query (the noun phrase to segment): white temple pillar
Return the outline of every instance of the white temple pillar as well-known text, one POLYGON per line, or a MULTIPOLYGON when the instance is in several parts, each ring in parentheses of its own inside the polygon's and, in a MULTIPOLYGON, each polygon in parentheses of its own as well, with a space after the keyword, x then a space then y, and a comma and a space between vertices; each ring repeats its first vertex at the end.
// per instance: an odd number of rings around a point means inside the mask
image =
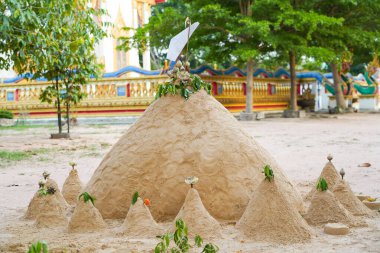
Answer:
MULTIPOLYGON (((143 68, 146 70, 151 70, 151 62, 150 49, 148 46, 145 51, 143 53, 143 68)), ((143 12, 144 24, 146 24, 149 22, 150 12, 150 7, 145 3, 143 3, 143 12)))

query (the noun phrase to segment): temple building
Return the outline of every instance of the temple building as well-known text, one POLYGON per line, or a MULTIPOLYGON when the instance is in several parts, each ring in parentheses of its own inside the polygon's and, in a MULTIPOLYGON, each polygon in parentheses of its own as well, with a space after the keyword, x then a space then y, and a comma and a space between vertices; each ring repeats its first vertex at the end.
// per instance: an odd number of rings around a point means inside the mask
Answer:
POLYGON ((121 44, 120 37, 125 36, 132 36, 134 31, 132 30, 126 31, 121 28, 126 27, 137 28, 142 26, 149 21, 149 17, 151 16, 151 7, 157 3, 165 2, 164 1, 146 0, 92 0, 93 7, 107 9, 109 16, 102 17, 103 21, 113 22, 114 26, 109 28, 110 30, 108 31, 111 36, 103 39, 101 43, 97 46, 96 51, 99 62, 104 63, 104 72, 111 72, 119 70, 127 66, 131 66, 140 67, 146 70, 151 70, 150 59, 150 54, 149 47, 140 57, 138 51, 135 47, 127 52, 117 50, 116 47, 121 44))

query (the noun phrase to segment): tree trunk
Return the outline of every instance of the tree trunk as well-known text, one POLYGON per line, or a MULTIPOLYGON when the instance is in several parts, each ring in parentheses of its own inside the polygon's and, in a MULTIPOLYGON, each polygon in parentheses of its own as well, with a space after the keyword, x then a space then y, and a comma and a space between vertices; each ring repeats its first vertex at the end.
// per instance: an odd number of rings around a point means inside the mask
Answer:
POLYGON ((57 110, 58 122, 59 134, 63 133, 62 132, 62 121, 61 108, 60 99, 60 95, 59 82, 57 77, 56 79, 56 83, 57 99, 57 110))
POLYGON ((69 88, 67 84, 66 85, 66 96, 67 94, 66 100, 67 98, 66 103, 66 111, 67 127, 67 133, 70 133, 70 101, 68 97, 69 88))
POLYGON ((296 73, 295 69, 296 61, 296 56, 294 51, 290 51, 289 54, 290 75, 291 88, 291 92, 290 109, 292 111, 297 111, 297 96, 296 77, 296 73))
POLYGON ((254 64, 252 59, 249 59, 247 63, 247 76, 246 95, 246 113, 252 113, 253 103, 253 80, 254 64))
POLYGON ((336 63, 331 63, 330 65, 332 70, 334 85, 336 102, 338 111, 343 110, 341 109, 346 109, 343 92, 341 88, 340 79, 338 71, 338 68, 336 63))

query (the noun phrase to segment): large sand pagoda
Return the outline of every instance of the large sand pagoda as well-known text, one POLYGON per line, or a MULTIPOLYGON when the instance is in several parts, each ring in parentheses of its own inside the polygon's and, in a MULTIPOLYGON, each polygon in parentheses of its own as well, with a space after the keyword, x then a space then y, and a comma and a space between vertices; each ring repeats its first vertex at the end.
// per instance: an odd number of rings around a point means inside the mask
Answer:
POLYGON ((197 188, 205 206, 212 216, 218 219, 238 220, 243 213, 253 191, 258 185, 262 178, 262 168, 268 163, 273 169, 279 184, 283 184, 283 189, 297 208, 302 209, 302 199, 294 187, 284 175, 281 169, 270 155, 246 132, 235 118, 217 101, 203 90, 191 95, 187 101, 180 96, 167 95, 154 102, 139 119, 113 147, 100 164, 88 184, 86 190, 97 196, 96 206, 105 218, 125 218, 127 214, 133 193, 138 191, 148 198, 152 200, 151 212, 156 220, 166 220, 173 219, 180 209, 188 190, 183 181, 187 176, 196 176, 200 179, 197 188))

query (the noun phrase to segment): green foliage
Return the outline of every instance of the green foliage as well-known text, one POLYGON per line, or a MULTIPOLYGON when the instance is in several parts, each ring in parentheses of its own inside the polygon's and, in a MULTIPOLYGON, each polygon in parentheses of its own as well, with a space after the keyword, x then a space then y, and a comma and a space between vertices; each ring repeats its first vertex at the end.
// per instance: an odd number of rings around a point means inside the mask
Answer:
POLYGON ((29 248, 28 253, 46 253, 50 252, 48 250, 48 246, 46 242, 44 241, 39 241, 34 244, 32 244, 29 248))
POLYGON ((190 74, 182 65, 181 61, 178 61, 172 71, 168 73, 170 77, 169 81, 163 84, 160 84, 157 90, 155 97, 157 99, 168 94, 176 95, 179 94, 187 100, 190 96, 190 94, 194 93, 204 88, 209 95, 211 91, 211 85, 203 81, 199 76, 190 74))
POLYGON ((14 118, 14 114, 10 111, 0 109, 0 119, 3 118, 8 119, 12 119, 14 118))
POLYGON ((91 202, 94 206, 94 203, 96 199, 96 198, 92 196, 87 192, 83 192, 83 193, 79 195, 78 200, 79 200, 83 197, 84 202, 87 203, 88 201, 92 201, 91 202))
POLYGON ((54 195, 56 191, 56 189, 55 188, 50 186, 46 188, 47 187, 43 186, 38 190, 39 195, 44 196, 50 195, 54 195))
MULTIPOLYGON (((176 229, 174 233, 168 233, 160 236, 161 240, 156 246, 153 253, 165 253, 169 252, 174 253, 182 253, 189 252, 190 249, 194 247, 198 247, 198 248, 202 247, 203 239, 198 235, 195 236, 194 241, 194 245, 190 245, 188 235, 188 229, 185 223, 181 218, 176 221, 176 229), (174 243, 173 247, 170 247, 170 243, 173 239, 174 243)), ((219 248, 211 243, 207 243, 203 248, 202 253, 215 253, 219 251, 219 248)))
POLYGON ((131 205, 134 205, 137 201, 139 197, 139 192, 136 191, 133 195, 132 198, 131 205))
POLYGON ((0 160, 11 161, 19 161, 28 159, 31 157, 31 153, 30 152, 20 151, 7 151, 3 150, 1 151, 0 152, 0 160))
POLYGON ((265 180, 268 180, 270 183, 273 178, 274 180, 274 174, 272 169, 271 169, 270 165, 265 165, 263 169, 263 172, 265 176, 265 180))
POLYGON ((62 131, 61 112, 60 107, 63 99, 63 104, 76 104, 83 98, 83 93, 79 93, 81 84, 86 83, 90 76, 98 77, 102 66, 96 63, 95 46, 106 34, 101 28, 110 25, 106 23, 100 24, 96 21, 98 16, 106 14, 104 10, 99 10, 89 7, 87 0, 43 0, 39 1, 19 0, 5 0, 0 2, 0 19, 3 23, 0 27, 0 69, 13 67, 18 73, 26 74, 25 77, 29 79, 45 78, 53 84, 43 91, 40 97, 41 102, 56 103, 60 133, 62 131), (3 15, 5 9, 9 10, 8 15, 3 15))
POLYGON ((328 185, 326 180, 323 177, 319 179, 317 185, 316 184, 316 189, 320 191, 326 191, 328 189, 328 185))

